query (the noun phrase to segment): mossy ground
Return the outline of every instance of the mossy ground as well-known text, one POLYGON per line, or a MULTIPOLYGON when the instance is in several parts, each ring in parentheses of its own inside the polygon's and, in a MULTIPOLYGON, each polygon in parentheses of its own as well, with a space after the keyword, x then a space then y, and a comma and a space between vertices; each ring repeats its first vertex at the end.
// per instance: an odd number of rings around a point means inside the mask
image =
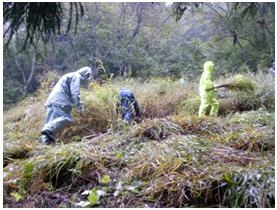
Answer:
MULTIPOLYGON (((180 82, 172 79, 152 79, 145 81, 131 79, 101 84, 93 81, 88 88, 81 91, 86 111, 85 117, 80 117, 73 109, 74 122, 56 137, 60 140, 54 145, 48 146, 41 144, 40 131, 43 126, 46 111, 43 105, 48 96, 46 90, 50 91, 52 87, 42 87, 48 83, 46 78, 37 97, 27 98, 16 107, 4 113, 4 179, 3 183, 4 207, 86 207, 90 206, 101 207, 275 207, 275 97, 274 80, 267 75, 259 74, 255 75, 245 75, 259 87, 251 95, 221 90, 217 92, 216 96, 220 103, 219 117, 197 117, 200 100, 198 96, 198 81, 190 81, 185 88, 180 82), (117 116, 115 111, 116 93, 122 88, 128 88, 132 90, 141 107, 141 116, 133 119, 128 125, 117 116)), ((217 84, 226 83, 227 79, 218 79, 217 84)))

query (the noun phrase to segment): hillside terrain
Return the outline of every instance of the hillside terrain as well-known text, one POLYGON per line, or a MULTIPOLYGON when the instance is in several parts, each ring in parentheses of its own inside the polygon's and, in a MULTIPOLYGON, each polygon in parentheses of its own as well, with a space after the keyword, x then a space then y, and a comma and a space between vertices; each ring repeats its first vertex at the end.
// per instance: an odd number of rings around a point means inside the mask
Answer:
MULTIPOLYGON (((198 80, 188 80, 185 87, 179 80, 171 79, 150 78, 146 80, 138 79, 116 79, 112 81, 106 79, 106 83, 94 81, 81 91, 85 109, 84 117, 78 116, 77 110, 73 110, 74 122, 57 136, 58 142, 49 146, 42 144, 40 131, 44 124, 46 111, 44 104, 51 90, 59 77, 54 71, 40 80, 41 86, 35 96, 26 99, 4 113, 3 122, 3 148, 4 164, 3 185, 4 207, 23 208, 38 207, 154 207, 275 207, 275 81, 271 76, 262 73, 243 75, 257 85, 253 94, 220 89, 215 92, 220 104, 218 117, 197 117, 200 101, 198 90, 198 80), (141 111, 140 116, 132 119, 131 123, 126 123, 116 114, 115 109, 118 91, 123 88, 131 89, 140 105, 141 111)), ((215 84, 224 84, 233 79, 235 75, 215 79, 215 84)))

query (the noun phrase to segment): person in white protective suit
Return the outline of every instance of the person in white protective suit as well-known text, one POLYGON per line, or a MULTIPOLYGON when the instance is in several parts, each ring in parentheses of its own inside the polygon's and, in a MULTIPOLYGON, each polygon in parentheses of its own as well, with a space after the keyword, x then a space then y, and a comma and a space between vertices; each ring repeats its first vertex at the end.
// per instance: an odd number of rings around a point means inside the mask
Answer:
POLYGON ((92 78, 92 69, 88 67, 84 67, 78 70, 78 71, 66 74, 63 76, 61 78, 55 86, 50 95, 47 101, 44 106, 47 108, 46 121, 44 126, 41 131, 42 135, 42 142, 49 145, 56 141, 54 136, 61 130, 70 124, 73 120, 71 112, 73 106, 76 106, 80 115, 84 115, 84 107, 80 95, 80 86, 92 78))

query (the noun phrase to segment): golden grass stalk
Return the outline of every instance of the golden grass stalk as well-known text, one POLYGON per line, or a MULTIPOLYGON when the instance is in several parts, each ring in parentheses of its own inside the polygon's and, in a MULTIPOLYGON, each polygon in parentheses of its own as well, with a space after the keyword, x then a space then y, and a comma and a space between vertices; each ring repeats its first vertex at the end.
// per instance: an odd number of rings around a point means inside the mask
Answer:
POLYGON ((243 78, 237 79, 235 78, 234 80, 229 83, 224 84, 217 86, 213 87, 215 88, 210 88, 206 89, 207 92, 212 91, 210 90, 221 88, 226 88, 231 91, 237 91, 249 93, 253 93, 256 87, 255 83, 251 81, 251 80, 247 78, 243 78))

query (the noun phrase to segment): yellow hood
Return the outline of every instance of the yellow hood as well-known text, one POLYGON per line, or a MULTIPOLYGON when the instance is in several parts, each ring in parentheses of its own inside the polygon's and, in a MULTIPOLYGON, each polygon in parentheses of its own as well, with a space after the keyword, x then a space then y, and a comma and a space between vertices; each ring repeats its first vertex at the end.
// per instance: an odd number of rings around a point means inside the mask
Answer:
POLYGON ((211 74, 213 71, 213 67, 214 65, 212 61, 208 61, 204 63, 204 71, 209 71, 211 74))

